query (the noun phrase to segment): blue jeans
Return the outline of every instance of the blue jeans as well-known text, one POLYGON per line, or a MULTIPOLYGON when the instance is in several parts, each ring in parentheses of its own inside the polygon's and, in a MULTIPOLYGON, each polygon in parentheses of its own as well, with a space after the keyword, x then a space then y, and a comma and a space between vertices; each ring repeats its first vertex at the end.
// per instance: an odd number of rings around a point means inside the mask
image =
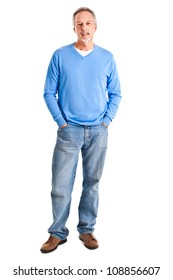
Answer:
POLYGON ((64 128, 59 128, 57 138, 56 145, 54 151, 52 163, 52 189, 51 193, 53 216, 53 223, 48 230, 51 235, 59 238, 60 239, 64 239, 68 236, 69 232, 66 226, 66 222, 68 218, 70 210, 72 192, 75 178, 79 155, 80 150, 82 157, 83 177, 82 192, 78 208, 79 218, 79 222, 77 226, 78 233, 90 233, 94 231, 94 226, 96 222, 97 214, 98 210, 99 192, 98 188, 102 173, 106 154, 107 144, 108 129, 101 124, 96 126, 78 126, 69 124, 64 128))

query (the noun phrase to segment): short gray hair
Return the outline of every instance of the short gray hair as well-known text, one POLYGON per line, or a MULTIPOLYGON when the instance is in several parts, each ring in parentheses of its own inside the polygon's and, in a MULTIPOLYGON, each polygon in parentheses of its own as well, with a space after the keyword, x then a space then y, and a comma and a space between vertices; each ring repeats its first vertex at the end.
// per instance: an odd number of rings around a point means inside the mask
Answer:
POLYGON ((97 27, 97 21, 96 16, 94 12, 94 11, 87 7, 80 7, 82 8, 78 8, 73 14, 73 26, 75 26, 75 19, 76 15, 80 12, 86 11, 92 14, 94 21, 94 22, 97 27))

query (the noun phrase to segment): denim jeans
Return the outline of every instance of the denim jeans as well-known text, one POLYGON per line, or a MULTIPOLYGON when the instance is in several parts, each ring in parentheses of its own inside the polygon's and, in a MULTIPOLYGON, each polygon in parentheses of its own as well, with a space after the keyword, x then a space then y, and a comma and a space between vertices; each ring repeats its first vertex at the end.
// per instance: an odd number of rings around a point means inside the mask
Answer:
POLYGON ((96 221, 98 209, 99 193, 99 181, 100 181, 104 165, 107 145, 108 128, 101 124, 96 126, 81 126, 68 124, 65 128, 59 128, 58 131, 57 139, 53 155, 52 166, 52 189, 51 193, 53 216, 53 222, 48 231, 51 235, 59 238, 60 239, 64 239, 68 236, 69 232, 66 225, 70 210, 72 192, 75 178, 79 155, 80 150, 82 157, 83 178, 82 191, 78 208, 79 218, 79 222, 77 226, 78 233, 89 233, 93 232, 96 221))

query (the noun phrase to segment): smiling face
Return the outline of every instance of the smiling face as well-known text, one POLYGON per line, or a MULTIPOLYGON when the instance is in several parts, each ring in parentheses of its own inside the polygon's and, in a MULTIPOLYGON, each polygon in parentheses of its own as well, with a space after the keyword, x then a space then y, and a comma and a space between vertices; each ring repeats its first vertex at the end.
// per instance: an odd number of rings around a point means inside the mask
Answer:
POLYGON ((91 13, 87 11, 82 11, 78 13, 77 13, 75 17, 74 24, 74 30, 77 35, 78 40, 77 44, 82 46, 83 45, 88 45, 88 44, 93 46, 93 39, 96 29, 96 23, 91 13))

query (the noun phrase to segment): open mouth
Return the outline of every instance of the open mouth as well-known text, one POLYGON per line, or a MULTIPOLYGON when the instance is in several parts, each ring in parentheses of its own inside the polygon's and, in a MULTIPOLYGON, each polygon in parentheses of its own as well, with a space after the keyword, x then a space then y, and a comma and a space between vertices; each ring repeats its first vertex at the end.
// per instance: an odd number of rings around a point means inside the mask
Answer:
POLYGON ((89 35, 89 32, 81 32, 82 37, 83 36, 85 36, 89 35))

